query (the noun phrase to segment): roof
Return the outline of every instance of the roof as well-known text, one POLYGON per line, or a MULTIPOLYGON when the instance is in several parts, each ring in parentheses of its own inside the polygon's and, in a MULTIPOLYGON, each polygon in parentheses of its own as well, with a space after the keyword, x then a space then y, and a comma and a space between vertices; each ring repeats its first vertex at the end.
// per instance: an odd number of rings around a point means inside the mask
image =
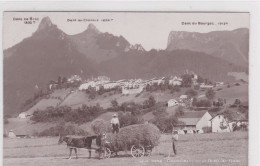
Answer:
POLYGON ((175 99, 171 99, 167 102, 175 101, 173 102, 177 102, 177 100, 175 99))
POLYGON ((233 111, 229 111, 231 112, 227 115, 225 115, 222 113, 216 114, 215 116, 210 119, 211 120, 215 118, 215 117, 221 115, 226 117, 224 118, 226 118, 230 121, 246 121, 248 120, 245 115, 245 114, 239 112, 233 111))
POLYGON ((184 111, 184 114, 178 118, 200 118, 208 111, 184 111))
POLYGON ((185 125, 196 125, 197 123, 207 111, 184 111, 184 114, 178 118, 181 121, 185 123, 185 125))
POLYGON ((189 97, 186 95, 181 95, 180 98, 184 98, 182 99, 187 98, 189 97))
POLYGON ((197 123, 201 118, 179 118, 179 121, 181 121, 185 123, 185 125, 196 125, 197 123))

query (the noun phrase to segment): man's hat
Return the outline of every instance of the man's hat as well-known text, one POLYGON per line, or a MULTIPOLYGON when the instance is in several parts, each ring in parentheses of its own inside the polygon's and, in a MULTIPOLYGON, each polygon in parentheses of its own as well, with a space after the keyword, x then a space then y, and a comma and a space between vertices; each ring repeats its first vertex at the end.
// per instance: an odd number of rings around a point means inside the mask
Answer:
POLYGON ((117 117, 117 114, 113 114, 113 117, 117 117))

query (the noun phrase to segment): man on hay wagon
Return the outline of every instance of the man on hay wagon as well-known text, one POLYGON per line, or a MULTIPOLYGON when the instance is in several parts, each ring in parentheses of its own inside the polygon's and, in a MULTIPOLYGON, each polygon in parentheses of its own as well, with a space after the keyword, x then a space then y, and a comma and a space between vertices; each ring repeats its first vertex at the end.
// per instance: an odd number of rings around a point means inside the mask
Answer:
POLYGON ((113 135, 115 132, 116 134, 119 133, 119 126, 120 128, 119 120, 117 116, 117 114, 113 114, 113 118, 111 119, 112 131, 113 135))

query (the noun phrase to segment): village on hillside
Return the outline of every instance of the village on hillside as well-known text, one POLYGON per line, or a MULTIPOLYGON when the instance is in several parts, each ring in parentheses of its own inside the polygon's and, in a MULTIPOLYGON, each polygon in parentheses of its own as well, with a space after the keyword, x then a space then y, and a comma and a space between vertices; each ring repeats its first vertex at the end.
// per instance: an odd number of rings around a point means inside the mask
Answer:
MULTIPOLYGON (((84 80, 78 75, 73 75, 67 79, 60 77, 55 81, 50 81, 47 87, 48 94, 44 94, 37 86, 36 88, 38 93, 40 93, 26 110, 22 112, 15 118, 10 118, 5 125, 6 135, 9 137, 29 137, 35 134, 31 130, 35 130, 32 124, 27 130, 23 130, 26 126, 21 124, 26 123, 35 124, 35 122, 31 122, 35 117, 39 116, 39 112, 47 111, 52 108, 54 112, 61 108, 68 106, 71 110, 81 107, 89 107, 88 104, 101 106, 102 110, 94 116, 94 119, 100 117, 104 114, 118 112, 120 116, 118 117, 123 119, 127 117, 127 113, 130 113, 129 119, 133 119, 141 117, 142 120, 130 122, 127 125, 146 122, 155 123, 162 132, 168 132, 172 125, 179 134, 189 134, 215 132, 230 132, 238 130, 247 130, 248 126, 248 102, 238 98, 226 98, 216 95, 216 93, 223 93, 225 89, 230 91, 232 88, 247 87, 247 82, 243 80, 232 84, 221 82, 217 82, 213 83, 195 74, 185 74, 181 76, 162 77, 147 80, 141 79, 124 79, 115 81, 106 76, 101 76, 94 78, 84 80), (174 118, 177 117, 178 123, 167 122, 167 125, 158 123, 161 120, 166 122, 169 118, 174 118), (73 104, 73 98, 82 98, 78 101, 88 100, 90 102, 85 102, 73 104), (102 104, 107 97, 107 107, 102 104), (104 95, 103 99, 98 98, 99 95, 104 95), (146 107, 145 103, 154 103, 146 107), (125 97, 124 102, 119 100, 125 97), (165 111, 158 112, 161 108, 165 111), (122 113, 122 109, 127 110, 122 113), (160 115, 165 117, 160 119, 160 115), (20 125, 13 125, 16 123, 20 125), (118 98, 115 98, 116 94, 118 98), (88 96, 86 99, 84 96, 88 96)), ((39 122, 49 122, 39 120, 39 122)), ((103 120, 109 120, 108 117, 103 120)), ((44 117, 44 114, 40 115, 44 117)))

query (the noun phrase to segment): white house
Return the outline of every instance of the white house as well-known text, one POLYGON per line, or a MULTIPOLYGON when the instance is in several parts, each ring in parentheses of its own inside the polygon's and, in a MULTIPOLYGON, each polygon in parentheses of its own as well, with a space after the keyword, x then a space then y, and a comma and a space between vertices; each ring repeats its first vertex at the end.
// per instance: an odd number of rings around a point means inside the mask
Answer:
POLYGON ((130 94, 134 94, 141 93, 143 91, 143 87, 140 86, 139 88, 129 89, 123 87, 122 90, 122 94, 126 94, 124 95, 130 94))
POLYGON ((18 118, 23 119, 27 118, 28 114, 25 112, 23 112, 19 114, 18 117, 18 118))
POLYGON ((215 115, 211 120, 212 132, 231 132, 235 130, 234 126, 241 126, 239 125, 244 124, 248 125, 248 121, 245 116, 244 114, 234 111, 233 112, 229 112, 230 116, 226 117, 225 116, 225 115, 220 113, 220 114, 215 115))
POLYGON ((174 99, 170 99, 168 102, 168 107, 172 107, 178 105, 178 101, 174 99))
POLYGON ((188 99, 188 95, 181 95, 179 98, 181 101, 184 100, 188 99))
POLYGON ((224 84, 224 82, 216 82, 216 86, 223 86, 224 84))
POLYGON ((86 83, 80 85, 79 90, 85 90, 89 88, 91 86, 92 87, 96 87, 96 82, 92 81, 90 81, 86 83))
POLYGON ((225 115, 218 115, 214 116, 211 120, 212 132, 231 132, 233 131, 232 124, 233 123, 229 123, 227 119, 223 116, 225 115))
POLYGON ((214 85, 207 85, 203 83, 200 85, 200 88, 205 89, 209 89, 214 87, 214 85))
POLYGON ((103 85, 104 87, 104 89, 109 89, 116 88, 114 87, 121 85, 119 83, 115 82, 109 82, 111 83, 107 83, 103 85))
POLYGON ((175 85, 173 86, 177 85, 180 86, 182 83, 182 79, 175 76, 174 78, 169 80, 169 85, 175 85))
POLYGON ((8 134, 8 138, 16 138, 16 136, 14 132, 12 131, 14 130, 10 130, 8 134))
POLYGON ((183 115, 179 117, 179 121, 185 122, 184 123, 184 124, 177 127, 179 129, 179 133, 183 132, 182 131, 186 134, 187 133, 203 133, 203 128, 206 127, 210 127, 210 121, 212 118, 212 116, 207 112, 209 111, 184 111, 184 113, 183 115))

